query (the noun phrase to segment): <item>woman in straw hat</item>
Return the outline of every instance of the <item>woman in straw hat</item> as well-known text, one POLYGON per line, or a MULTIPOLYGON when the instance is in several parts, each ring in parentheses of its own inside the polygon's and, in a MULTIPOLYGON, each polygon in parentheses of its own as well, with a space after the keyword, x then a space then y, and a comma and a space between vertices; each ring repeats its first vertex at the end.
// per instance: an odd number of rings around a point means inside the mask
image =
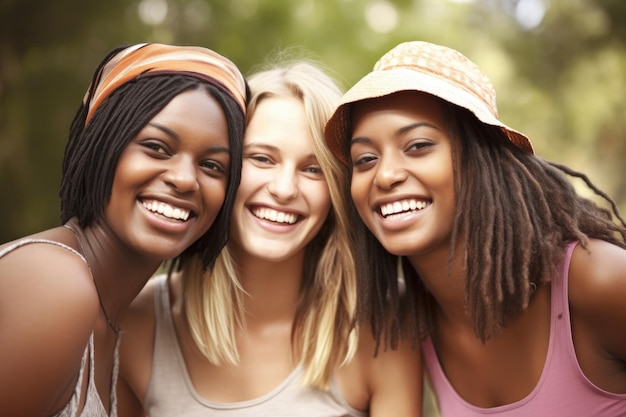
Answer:
POLYGON ((242 74, 229 60, 205 48, 150 44, 140 44, 111 51, 97 68, 90 88, 72 123, 64 160, 60 189, 62 225, 0 246, 0 413, 5 416, 117 416, 115 388, 118 366, 119 322, 127 307, 163 261, 175 257, 181 262, 196 256, 204 266, 211 265, 227 239, 229 218, 240 175, 247 86, 242 74))
POLYGON ((314 63, 298 61, 254 74, 249 79, 251 94, 244 145, 242 177, 233 211, 232 236, 212 269, 205 273, 199 265, 187 264, 180 272, 153 279, 133 303, 123 323, 125 337, 121 347, 120 390, 120 416, 181 416, 406 416, 420 416, 421 384, 421 363, 408 342, 395 351, 381 352, 374 361, 374 339, 371 332, 355 330, 356 278, 351 248, 350 225, 342 190, 347 188, 347 171, 330 154, 323 137, 323 127, 342 96, 339 87, 314 63))
POLYGON ((326 126, 327 141, 340 160, 351 167, 351 197, 364 225, 357 258, 362 264, 364 305, 380 340, 392 341, 396 335, 383 325, 389 307, 397 327, 402 320, 412 325, 420 339, 423 358, 442 416, 473 416, 486 415, 614 416, 626 414, 626 227, 612 200, 590 183, 584 175, 534 155, 529 138, 498 121, 493 85, 478 67, 456 50, 424 42, 406 42, 386 53, 369 73, 344 95, 343 101, 326 126), (564 174, 584 179, 591 189, 611 203, 611 212, 578 195, 564 174), (400 257, 407 297, 400 301, 395 264, 400 257))

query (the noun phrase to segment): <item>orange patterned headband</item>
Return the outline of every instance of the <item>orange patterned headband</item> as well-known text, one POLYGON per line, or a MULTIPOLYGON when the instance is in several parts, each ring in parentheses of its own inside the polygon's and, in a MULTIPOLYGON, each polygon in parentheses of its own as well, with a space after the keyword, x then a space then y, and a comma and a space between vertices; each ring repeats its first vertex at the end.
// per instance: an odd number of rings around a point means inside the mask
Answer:
POLYGON ((236 101, 244 113, 246 109, 246 86, 244 77, 239 70, 231 61, 219 54, 206 48, 195 46, 179 46, 151 43, 144 43, 131 46, 122 50, 109 60, 102 69, 89 104, 88 113, 86 117, 85 124, 89 122, 96 110, 108 96, 120 86, 142 74, 149 73, 186 73, 199 76, 203 80, 211 79, 222 86, 236 101))

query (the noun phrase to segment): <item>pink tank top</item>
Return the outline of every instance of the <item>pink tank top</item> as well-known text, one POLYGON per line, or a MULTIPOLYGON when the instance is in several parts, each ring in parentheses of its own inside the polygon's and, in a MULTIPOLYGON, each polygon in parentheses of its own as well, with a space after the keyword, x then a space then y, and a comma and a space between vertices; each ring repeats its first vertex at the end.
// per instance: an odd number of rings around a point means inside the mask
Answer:
POLYGON ((551 313, 551 327, 548 351, 543 371, 537 384, 530 394, 517 402, 493 408, 481 408, 468 403, 458 395, 444 374, 430 338, 422 343, 424 359, 438 403, 441 417, 468 417, 490 415, 513 417, 542 416, 559 417, 584 416, 626 416, 626 394, 616 394, 602 390, 589 381, 583 373, 578 364, 572 340, 568 299, 568 276, 570 260, 577 241, 567 245, 566 252, 561 275, 552 280, 551 313))

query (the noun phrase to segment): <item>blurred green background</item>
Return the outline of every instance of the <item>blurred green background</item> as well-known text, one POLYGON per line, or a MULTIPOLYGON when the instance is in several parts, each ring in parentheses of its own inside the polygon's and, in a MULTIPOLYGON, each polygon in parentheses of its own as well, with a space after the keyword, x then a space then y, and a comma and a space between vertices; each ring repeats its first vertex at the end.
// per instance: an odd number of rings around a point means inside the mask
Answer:
POLYGON ((620 0, 168 0, 111 0, 96 2, 85 0, 0 0, 0 223, 0 243, 59 224, 58 188, 63 151, 70 123, 98 62, 111 48, 119 44, 149 42, 204 45, 228 56, 248 75, 271 58, 285 53, 320 60, 346 89, 371 69, 377 58, 402 40, 425 40, 456 48, 482 67, 496 85, 501 120, 532 137, 537 154, 584 172, 613 197, 626 215, 626 1, 620 0))
POLYGON ((0 243, 59 224, 58 188, 62 156, 70 123, 98 62, 114 45, 149 41, 207 46, 231 58, 247 74, 273 56, 294 49, 300 54, 326 64, 345 88, 369 71, 377 58, 402 40, 428 40, 458 49, 484 68, 496 86, 501 120, 530 136, 539 155, 583 171, 599 186, 616 199, 622 211, 626 212, 626 29, 626 2, 622 0, 303 0, 114 0, 99 2, 78 0, 0 0, 0 233, 0 243))

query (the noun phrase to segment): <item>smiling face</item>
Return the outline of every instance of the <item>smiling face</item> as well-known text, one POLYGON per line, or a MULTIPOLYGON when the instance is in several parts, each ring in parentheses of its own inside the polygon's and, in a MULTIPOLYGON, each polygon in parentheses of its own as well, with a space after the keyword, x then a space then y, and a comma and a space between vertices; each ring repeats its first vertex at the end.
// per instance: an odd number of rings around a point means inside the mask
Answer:
POLYGON ((356 207, 365 224, 388 251, 397 255, 417 256, 438 251, 448 252, 455 211, 455 195, 452 147, 441 104, 438 100, 428 95, 414 92, 405 92, 354 104, 352 114, 352 137, 350 151, 353 166, 351 192, 356 207))
POLYGON ((105 208, 105 221, 122 242, 132 251, 163 260, 175 257, 205 233, 212 224, 223 204, 228 178, 230 159, 227 123, 222 109, 215 99, 202 88, 184 92, 174 98, 133 138, 120 155, 113 181, 111 196, 105 208))
POLYGON ((271 97, 260 101, 246 130, 244 144, 242 175, 234 207, 231 240, 233 249, 241 254, 277 262, 302 253, 307 244, 316 236, 328 215, 331 205, 328 187, 314 153, 311 136, 303 104, 297 98, 271 97))

